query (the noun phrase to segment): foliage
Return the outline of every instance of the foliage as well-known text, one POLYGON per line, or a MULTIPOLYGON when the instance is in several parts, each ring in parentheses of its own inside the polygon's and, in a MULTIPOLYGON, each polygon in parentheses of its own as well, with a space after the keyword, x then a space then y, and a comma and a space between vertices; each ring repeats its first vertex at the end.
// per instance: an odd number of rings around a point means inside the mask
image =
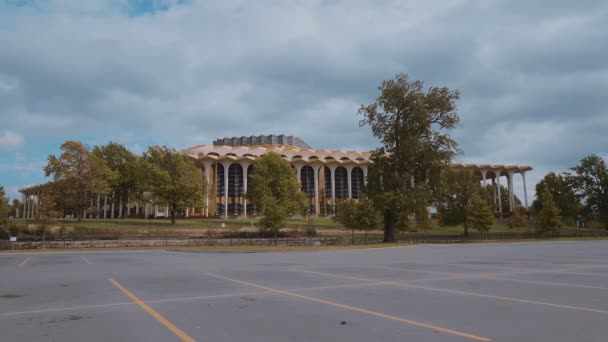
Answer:
POLYGON ((565 220, 567 218, 574 221, 580 213, 581 209, 581 205, 568 179, 551 171, 540 181, 536 185, 535 190, 536 188, 537 199, 532 204, 532 212, 539 212, 542 208, 543 204, 539 196, 545 191, 549 191, 559 208, 562 216, 565 220))
POLYGON ((489 230, 494 222, 494 217, 491 206, 481 192, 478 192, 473 195, 471 199, 470 204, 466 209, 466 219, 472 227, 480 232, 485 232, 489 230))
POLYGON ((35 222, 38 228, 38 234, 43 235, 50 233, 52 227, 55 223, 57 218, 61 216, 61 212, 58 207, 57 202, 57 192, 53 188, 52 184, 46 187, 45 191, 42 191, 40 195, 38 207, 36 220, 35 222))
POLYGON ((14 198, 16 199, 13 199, 8 209, 8 215, 17 218, 17 211, 19 210, 20 212, 19 216, 21 216, 22 215, 23 205, 24 204, 19 201, 19 199, 14 198))
POLYGON ((295 176, 295 173, 290 164, 278 154, 274 153, 267 153, 256 159, 253 165, 253 172, 251 178, 251 185, 246 196, 251 203, 257 206, 263 216, 260 220, 261 227, 276 233, 280 229, 284 227, 288 217, 294 214, 304 213, 307 205, 306 196, 301 190, 300 184, 295 176))
POLYGON ((354 230, 362 230, 366 232, 365 237, 367 242, 367 231, 375 229, 380 225, 381 218, 377 210, 369 199, 363 198, 358 200, 348 199, 338 202, 336 206, 336 214, 333 220, 340 223, 346 227, 353 230, 353 240, 354 238, 354 230))
POLYGON ((53 176, 53 185, 58 196, 57 201, 60 207, 64 210, 75 212, 79 220, 85 215, 85 211, 89 209, 91 197, 94 193, 108 191, 108 180, 112 178, 112 174, 103 160, 91 153, 87 147, 81 143, 76 141, 67 141, 61 145, 62 154, 58 157, 51 155, 48 158, 48 162, 44 169, 46 176, 53 176))
POLYGON ((598 219, 604 223, 604 228, 608 231, 608 169, 604 160, 600 157, 596 155, 591 155, 582 159, 579 164, 571 169, 575 174, 567 174, 566 177, 577 195, 583 202, 587 211, 591 214, 591 216, 598 219))
POLYGON ((455 128, 459 120, 455 110, 455 102, 459 97, 459 91, 445 88, 431 87, 425 90, 422 81, 410 81, 406 74, 398 74, 394 79, 383 81, 379 87, 380 95, 373 104, 361 106, 358 112, 363 117, 360 124, 370 126, 373 134, 382 144, 373 152, 371 158, 372 163, 368 172, 367 192, 370 199, 381 213, 384 221, 384 242, 396 242, 396 229, 413 214, 418 203, 416 196, 420 190, 429 193, 427 198, 430 202, 435 198, 441 169, 445 168, 455 154, 459 152, 456 142, 446 132, 455 128))
MULTIPOLYGON (((109 142, 108 144, 94 147, 93 152, 97 157, 103 160, 112 172, 113 177, 109 181, 109 185, 114 196, 110 196, 110 201, 116 204, 120 201, 125 203, 129 201, 129 197, 138 196, 143 185, 142 173, 139 169, 140 164, 138 161, 138 157, 125 147, 124 145, 113 142, 109 142)), ((122 207, 118 210, 122 214, 122 207)))
MULTIPOLYGON (((502 213, 508 213, 510 209, 509 198, 509 192, 507 187, 501 184, 500 187, 500 204, 502 207, 502 213)), ((486 187, 489 199, 492 199, 491 203, 494 210, 494 212, 498 212, 500 208, 499 207, 498 203, 494 203, 493 198, 494 200, 494 193, 495 189, 492 184, 488 184, 486 187)), ((514 193, 514 200, 515 204, 514 208, 524 208, 520 199, 514 193)))
POLYGON ((140 163, 142 179, 142 190, 146 190, 151 196, 152 202, 168 205, 171 219, 171 224, 175 226, 175 219, 178 212, 184 211, 190 207, 202 206, 203 199, 207 185, 200 169, 196 167, 189 157, 180 153, 174 149, 163 146, 151 146, 144 154, 140 163))
POLYGON ((555 202, 551 193, 547 189, 541 194, 540 198, 543 204, 542 208, 538 213, 536 217, 536 228, 538 232, 544 232, 556 230, 560 227, 562 223, 559 208, 555 202))
POLYGON ((438 211, 441 225, 446 225, 451 226, 463 224, 465 236, 468 236, 469 218, 467 208, 470 206, 475 195, 479 195, 481 188, 479 180, 473 173, 466 170, 462 170, 448 169, 442 178, 443 198, 438 204, 438 211))
POLYGON ((508 222, 509 227, 513 229, 517 229, 527 227, 528 223, 527 216, 524 208, 518 207, 516 207, 513 212, 512 212, 508 222))
POLYGON ((8 222, 9 212, 9 207, 8 198, 6 197, 4 187, 0 186, 0 224, 4 224, 4 223, 8 222))

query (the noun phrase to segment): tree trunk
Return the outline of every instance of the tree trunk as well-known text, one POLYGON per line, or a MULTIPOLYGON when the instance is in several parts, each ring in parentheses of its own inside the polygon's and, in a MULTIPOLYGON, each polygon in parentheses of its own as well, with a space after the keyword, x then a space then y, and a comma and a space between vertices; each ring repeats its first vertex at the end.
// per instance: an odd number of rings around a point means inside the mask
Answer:
POLYGON ((176 216, 175 209, 174 211, 172 207, 170 210, 171 224, 172 226, 176 225, 176 216))
POLYGON ((464 226, 464 234, 465 238, 468 237, 468 224, 466 220, 465 220, 463 224, 464 226))
POLYGON ((354 246, 355 242, 355 230, 353 227, 352 232, 352 243, 354 246))
POLYGON ((396 215, 389 211, 387 211, 384 215, 384 237, 383 242, 396 242, 396 215))
POLYGON ((368 231, 369 230, 365 229, 365 245, 369 244, 368 243, 368 231))

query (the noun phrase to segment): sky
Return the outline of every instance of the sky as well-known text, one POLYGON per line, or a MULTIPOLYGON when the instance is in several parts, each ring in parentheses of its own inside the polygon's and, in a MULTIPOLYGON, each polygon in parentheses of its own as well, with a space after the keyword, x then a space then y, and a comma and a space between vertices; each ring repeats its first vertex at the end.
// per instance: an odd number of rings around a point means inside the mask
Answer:
MULTIPOLYGON (((608 2, 587 0, 434 0, 347 0, 341 1, 301 0, 253 1, 141 0, 0 0, 0 183, 11 197, 18 197, 18 188, 46 181, 42 169, 49 154, 55 154, 64 140, 79 140, 90 146, 116 141, 139 153, 150 145, 167 145, 180 149, 199 144, 208 144, 219 137, 265 134, 297 135, 314 148, 368 150, 378 147, 368 128, 358 126, 357 107, 374 102, 380 82, 402 72, 430 86, 447 86, 462 92, 456 108, 461 120, 453 135, 464 151, 457 162, 531 165, 535 169, 526 175, 529 196, 534 197, 534 184, 549 171, 563 172, 591 153, 608 158, 608 2)), ((519 177, 515 179, 515 192, 521 197, 523 188, 519 177)))

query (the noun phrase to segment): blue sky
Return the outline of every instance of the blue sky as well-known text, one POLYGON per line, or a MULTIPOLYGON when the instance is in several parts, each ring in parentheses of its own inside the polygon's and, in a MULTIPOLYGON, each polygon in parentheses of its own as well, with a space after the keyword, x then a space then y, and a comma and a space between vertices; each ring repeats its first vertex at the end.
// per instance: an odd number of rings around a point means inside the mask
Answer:
POLYGON ((375 145, 368 128, 358 128, 357 107, 376 98, 378 83, 402 71, 431 85, 444 85, 461 90, 462 98, 457 107, 462 123, 454 135, 466 153, 458 158, 462 162, 529 164, 537 169, 529 175, 529 194, 533 194, 534 183, 548 171, 564 171, 590 152, 608 157, 608 104, 604 99, 608 91, 608 43, 608 5, 603 1, 510 1, 448 0, 433 2, 418 0, 285 1, 71 0, 0 0, 0 183, 15 197, 18 188, 45 181, 42 169, 47 157, 66 139, 78 139, 91 146, 114 140, 138 152, 155 143, 181 148, 206 143, 223 136, 281 133, 298 135, 315 148, 373 149, 375 145))

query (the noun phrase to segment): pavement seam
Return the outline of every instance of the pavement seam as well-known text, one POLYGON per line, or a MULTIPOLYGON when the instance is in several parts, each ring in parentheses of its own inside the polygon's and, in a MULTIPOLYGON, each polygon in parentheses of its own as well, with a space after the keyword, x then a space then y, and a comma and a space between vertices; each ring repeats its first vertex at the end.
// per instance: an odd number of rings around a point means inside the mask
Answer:
POLYGON ((492 339, 459 331, 411 320, 396 316, 386 314, 379 312, 357 307, 347 305, 295 293, 289 291, 281 290, 245 281, 226 277, 211 273, 206 273, 206 275, 220 279, 254 287, 266 290, 275 293, 324 304, 366 314, 407 324, 414 326, 430 329, 436 332, 441 332, 478 341, 489 341, 492 339))
MULTIPOLYGON (((501 300, 524 303, 540 305, 552 307, 576 310, 604 314, 608 314, 608 311, 604 310, 581 307, 537 301, 518 298, 493 295, 462 291, 443 289, 431 287, 413 285, 407 284, 407 280, 403 282, 384 282, 380 285, 392 285, 409 288, 420 289, 431 291, 447 293, 480 297, 501 300)), ((374 281, 373 279, 348 276, 349 275, 333 274, 313 271, 299 270, 298 271, 303 272, 314 273, 322 275, 347 279, 374 281)))

